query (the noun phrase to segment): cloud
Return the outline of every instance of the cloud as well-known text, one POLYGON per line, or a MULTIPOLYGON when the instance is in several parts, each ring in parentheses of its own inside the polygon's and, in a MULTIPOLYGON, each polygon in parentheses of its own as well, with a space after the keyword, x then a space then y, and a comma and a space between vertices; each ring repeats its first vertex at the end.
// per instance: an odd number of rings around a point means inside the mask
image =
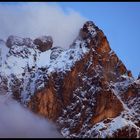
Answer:
POLYGON ((42 35, 51 35, 53 38, 54 42, 54 46, 60 46, 66 48, 70 47, 69 46, 73 41, 77 35, 79 31, 86 19, 83 17, 78 13, 77 12, 67 8, 67 12, 63 12, 65 11, 57 5, 51 5, 48 3, 42 2, 34 3, 26 2, 28 3, 14 4, 10 5, 6 4, 0 4, 0 38, 7 39, 8 36, 12 34, 12 35, 16 35, 22 37, 30 37, 34 39, 35 38, 42 35))
POLYGON ((19 103, 14 100, 13 100, 8 96, 0 95, 0 138, 60 138, 62 137, 58 132, 54 124, 53 124, 46 119, 39 117, 32 113, 28 110, 20 105, 19 103))

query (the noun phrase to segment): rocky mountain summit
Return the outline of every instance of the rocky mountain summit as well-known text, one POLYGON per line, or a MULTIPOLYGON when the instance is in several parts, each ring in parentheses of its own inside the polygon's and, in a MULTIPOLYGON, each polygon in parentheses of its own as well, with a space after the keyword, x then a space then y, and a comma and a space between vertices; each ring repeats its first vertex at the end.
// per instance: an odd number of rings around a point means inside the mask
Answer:
POLYGON ((58 46, 54 47, 53 44, 53 40, 51 36, 42 36, 33 40, 29 38, 22 38, 15 36, 9 36, 6 41, 0 39, 0 94, 10 94, 14 99, 19 101, 23 105, 35 113, 52 121, 55 122, 58 127, 59 132, 65 137, 70 138, 80 137, 81 138, 106 138, 111 137, 120 138, 124 137, 131 138, 140 138, 140 79, 135 79, 132 75, 130 69, 129 71, 111 48, 108 41, 102 30, 97 27, 92 21, 87 21, 80 30, 78 35, 68 49, 64 49, 58 46))

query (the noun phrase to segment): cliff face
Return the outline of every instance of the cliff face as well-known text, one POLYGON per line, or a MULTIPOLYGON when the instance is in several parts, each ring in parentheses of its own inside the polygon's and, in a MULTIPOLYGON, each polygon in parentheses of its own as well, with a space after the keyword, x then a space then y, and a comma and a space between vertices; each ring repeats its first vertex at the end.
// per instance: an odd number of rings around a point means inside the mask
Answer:
MULTIPOLYGON (((59 47, 52 47, 53 42, 51 37, 42 37, 38 38, 33 41, 30 38, 30 41, 26 39, 26 45, 25 43, 25 39, 17 38, 13 37, 11 42, 8 40, 12 45, 8 45, 6 59, 1 61, 2 66, 1 75, 1 92, 6 93, 8 92, 12 94, 14 98, 26 106, 34 112, 55 122, 58 126, 61 134, 65 137, 140 137, 140 114, 139 110, 140 102, 140 80, 135 80, 132 76, 131 72, 127 70, 125 66, 110 47, 109 43, 104 33, 91 21, 87 21, 80 30, 78 36, 72 44, 71 44, 69 49, 65 50, 59 47), (24 66, 17 65, 16 67, 14 64, 15 60, 20 63, 21 57, 23 62, 24 66), (8 72, 10 65, 13 70, 13 73, 8 72), (17 72, 16 70, 18 66, 20 67, 21 71, 17 72), (10 57, 14 61, 11 64, 10 57)), ((7 43, 3 43, 2 47, 7 43)))

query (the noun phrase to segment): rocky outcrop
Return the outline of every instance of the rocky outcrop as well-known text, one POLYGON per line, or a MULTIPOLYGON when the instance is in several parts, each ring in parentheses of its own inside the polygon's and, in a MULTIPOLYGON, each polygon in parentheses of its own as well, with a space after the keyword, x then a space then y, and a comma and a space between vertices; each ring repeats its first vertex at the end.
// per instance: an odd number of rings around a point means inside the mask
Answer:
POLYGON ((42 36, 38 38, 37 37, 34 41, 34 44, 38 46, 36 47, 41 51, 43 52, 50 49, 52 47, 53 41, 51 36, 42 36))
POLYGON ((108 41, 102 30, 97 27, 92 21, 87 21, 80 30, 78 36, 72 44, 69 49, 65 50, 60 47, 52 47, 53 41, 50 36, 43 36, 38 38, 33 41, 29 38, 22 39, 17 37, 12 36, 8 38, 6 43, 9 49, 6 55, 7 59, 3 65, 5 71, 0 71, 3 75, 1 73, 1 90, 8 93, 12 94, 14 98, 23 104, 35 113, 51 120, 57 124, 61 134, 65 137, 125 137, 129 132, 127 131, 128 127, 133 129, 128 137, 140 137, 139 131, 140 123, 140 111, 139 113, 140 99, 140 84, 139 79, 135 80, 132 75, 130 69, 129 71, 111 48, 108 41), (12 74, 8 71, 12 69, 12 74), (45 61, 41 59, 45 57, 45 61), (11 47, 15 45, 17 47, 11 47))
POLYGON ((91 123, 92 125, 97 123, 105 119, 110 118, 114 118, 120 114, 123 110, 123 106, 119 99, 110 91, 107 91, 104 90, 100 91, 97 95, 96 103, 97 101, 97 103, 95 107, 94 112, 95 112, 92 118, 91 119, 91 123))
POLYGON ((11 35, 12 36, 9 36, 6 42, 7 47, 11 48, 13 45, 23 46, 24 44, 23 38, 11 35))

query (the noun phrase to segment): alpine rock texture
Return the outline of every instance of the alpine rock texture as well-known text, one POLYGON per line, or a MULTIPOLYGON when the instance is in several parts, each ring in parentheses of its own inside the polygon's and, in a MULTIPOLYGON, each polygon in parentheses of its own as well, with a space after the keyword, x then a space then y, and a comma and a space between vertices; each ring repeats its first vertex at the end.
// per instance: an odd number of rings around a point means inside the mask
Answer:
POLYGON ((58 46, 54 47, 53 44, 53 40, 51 36, 42 36, 33 40, 29 38, 22 38, 12 35, 5 41, 0 39, 0 93, 4 95, 9 93, 16 100, 20 102, 24 106, 28 108, 35 113, 52 121, 55 122, 58 127, 59 132, 66 138, 107 138, 111 137, 116 138, 140 138, 140 78, 137 79, 133 78, 130 69, 129 71, 111 48, 108 41, 102 30, 97 27, 92 21, 87 21, 80 30, 78 35, 68 49, 64 49, 58 46))

